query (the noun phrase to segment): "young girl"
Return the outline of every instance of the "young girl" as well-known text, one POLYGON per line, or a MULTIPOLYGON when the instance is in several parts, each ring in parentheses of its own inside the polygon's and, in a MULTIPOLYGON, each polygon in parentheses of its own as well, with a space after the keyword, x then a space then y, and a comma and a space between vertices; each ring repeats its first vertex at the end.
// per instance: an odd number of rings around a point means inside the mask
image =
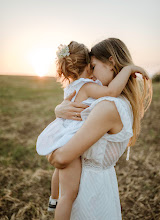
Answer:
MULTIPOLYGON (((76 89, 76 96, 71 100, 74 101, 78 98, 78 101, 83 103, 89 106, 97 99, 104 96, 112 96, 116 97, 120 95, 126 84, 131 74, 135 74, 136 71, 145 75, 144 69, 133 65, 124 67, 115 78, 111 81, 109 85, 103 86, 99 80, 94 81, 88 78, 91 77, 89 52, 85 45, 73 41, 67 46, 60 45, 59 49, 57 53, 57 67, 58 79, 62 79, 62 82, 67 79, 69 81, 69 85, 64 89, 64 99, 76 89)), ((39 155, 47 155, 49 154, 69 141, 73 135, 77 132, 79 128, 83 125, 84 121, 80 121, 58 118, 48 125, 39 136, 37 140, 36 148, 39 155)), ((66 202, 66 205, 60 208, 56 209, 55 215, 56 220, 61 219, 61 210, 66 210, 66 219, 69 219, 72 205, 78 193, 80 180, 81 170, 81 160, 82 159, 78 158, 69 165, 63 170, 61 178, 65 183, 61 188, 61 193, 66 202)), ((49 201, 49 206, 48 210, 50 211, 56 208, 58 195, 59 177, 58 169, 56 169, 52 177, 51 190, 51 195, 49 201)), ((111 56, 108 63, 104 63, 107 70, 113 71, 114 65, 114 63, 111 56)), ((61 204, 61 197, 58 203, 61 204)))

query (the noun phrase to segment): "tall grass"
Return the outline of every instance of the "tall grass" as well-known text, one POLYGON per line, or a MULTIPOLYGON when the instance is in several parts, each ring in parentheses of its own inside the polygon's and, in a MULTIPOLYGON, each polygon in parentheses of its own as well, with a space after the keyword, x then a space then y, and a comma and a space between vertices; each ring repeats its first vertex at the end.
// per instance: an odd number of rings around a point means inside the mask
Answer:
MULTIPOLYGON (((55 106, 63 100, 63 91, 59 83, 56 82, 54 78, 47 78, 16 76, 0 76, 0 143, 0 173, 0 219, 37 220, 46 220, 53 219, 53 215, 47 213, 47 206, 50 193, 50 182, 53 169, 47 161, 45 157, 38 156, 35 149, 35 145, 37 137, 40 133, 49 123, 55 119, 54 110, 55 106)), ((160 171, 159 149, 160 137, 159 133, 160 127, 160 84, 156 82, 153 86, 153 100, 150 108, 147 112, 142 123, 142 131, 138 141, 135 147, 131 148, 130 159, 127 163, 126 159, 126 153, 121 157, 116 166, 122 210, 123 220, 136 219, 160 219, 159 193, 160 171)))

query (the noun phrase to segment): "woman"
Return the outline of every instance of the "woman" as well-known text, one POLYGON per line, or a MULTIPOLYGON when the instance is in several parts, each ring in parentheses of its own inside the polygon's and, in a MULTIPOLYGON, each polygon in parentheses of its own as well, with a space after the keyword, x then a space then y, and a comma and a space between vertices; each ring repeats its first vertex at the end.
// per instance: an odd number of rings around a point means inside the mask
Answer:
MULTIPOLYGON (((122 219, 117 180, 114 166, 120 157, 124 152, 127 146, 133 146, 140 131, 140 121, 144 114, 144 112, 150 104, 152 95, 151 88, 151 80, 139 79, 130 76, 129 80, 120 97, 116 98, 110 97, 102 97, 95 101, 92 105, 81 112, 82 119, 86 121, 77 133, 72 138, 68 143, 48 156, 49 162, 57 168, 62 169, 69 165, 73 160, 81 156, 82 162, 82 171, 79 192, 77 197, 72 207, 71 220, 106 220, 104 219, 117 220, 122 219)), ((118 39, 110 38, 95 45, 91 50, 91 62, 93 69, 93 76, 100 80, 103 85, 108 84, 123 67, 127 65, 133 64, 131 56, 125 44, 118 39), (107 69, 105 64, 109 63, 114 66, 112 70, 107 69), (112 56, 112 63, 109 61, 112 56)), ((58 117, 62 117, 69 118, 66 114, 62 114, 60 109, 65 106, 68 108, 66 102, 55 110, 58 117)), ((72 112, 72 116, 75 117, 75 116, 72 112)), ((80 116, 80 114, 75 115, 80 116)))

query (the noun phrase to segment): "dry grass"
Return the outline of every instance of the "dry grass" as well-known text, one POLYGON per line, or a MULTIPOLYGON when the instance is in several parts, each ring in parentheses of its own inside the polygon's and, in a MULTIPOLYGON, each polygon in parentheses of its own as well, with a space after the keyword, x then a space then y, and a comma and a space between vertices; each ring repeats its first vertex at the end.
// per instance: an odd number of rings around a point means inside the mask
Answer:
MULTIPOLYGON (((63 98, 63 92, 58 83, 52 78, 25 77, 7 76, 0 76, 0 81, 1 85, 0 92, 0 116, 1 120, 0 137, 0 173, 0 219, 6 220, 8 219, 15 220, 49 220, 53 219, 53 215, 46 212, 47 205, 50 192, 50 184, 51 176, 53 171, 51 167, 47 162, 45 158, 41 157, 36 154, 35 147, 36 138, 43 128, 50 122, 54 120, 54 108, 63 98)), ((152 105, 146 114, 142 124, 142 131, 138 141, 135 147, 131 148, 130 157, 130 161, 125 161, 126 153, 121 157, 116 167, 122 210, 123 220, 135 220, 137 219, 156 220, 160 219, 160 165, 160 154, 158 149, 160 142, 160 97, 159 99, 160 84, 153 84, 154 92, 152 105)))

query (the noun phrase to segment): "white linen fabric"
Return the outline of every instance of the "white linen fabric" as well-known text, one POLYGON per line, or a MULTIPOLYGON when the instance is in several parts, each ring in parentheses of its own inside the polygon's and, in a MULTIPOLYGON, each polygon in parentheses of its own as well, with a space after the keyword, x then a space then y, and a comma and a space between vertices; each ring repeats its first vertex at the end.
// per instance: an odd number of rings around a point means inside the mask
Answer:
POLYGON ((82 162, 82 171, 78 195, 72 206, 71 220, 122 220, 121 212, 121 208, 119 196, 118 185, 116 174, 114 166, 126 149, 129 140, 133 135, 132 124, 133 126, 133 115, 131 106, 128 100, 122 96, 117 98, 111 97, 103 97, 98 99, 88 108, 84 110, 81 114, 83 120, 85 120, 95 105, 102 101, 111 101, 115 103, 117 109, 123 124, 123 128, 119 133, 115 134, 109 134, 107 133, 102 137, 94 144, 81 156, 82 162))
MULTIPOLYGON (((97 104, 102 101, 111 101, 115 103, 117 109, 123 124, 122 130, 116 134, 109 134, 107 133, 94 144, 81 156, 82 164, 82 170, 80 183, 78 196, 74 202, 72 208, 71 216, 70 220, 118 220, 122 219, 121 212, 121 208, 119 196, 118 185, 116 174, 114 166, 118 160, 125 151, 129 140, 133 135, 132 127, 133 123, 133 117, 131 105, 125 97, 121 96, 117 98, 111 97, 102 97, 96 100, 92 98, 90 98, 82 102, 90 106, 81 112, 82 121, 78 121, 58 118, 46 127, 42 133, 38 137, 36 146, 37 152, 41 155, 46 155, 67 143, 80 128, 85 121, 89 114, 95 106, 97 104)), ((102 85, 102 83, 98 80, 94 81, 90 79, 81 78, 73 82, 67 87, 64 90, 64 99, 76 89, 76 95, 80 89, 85 83, 92 82, 102 85)), ((76 96, 75 95, 71 101, 75 101, 76 96)), ((59 199, 61 195, 61 188, 59 184, 60 190, 59 199)))

